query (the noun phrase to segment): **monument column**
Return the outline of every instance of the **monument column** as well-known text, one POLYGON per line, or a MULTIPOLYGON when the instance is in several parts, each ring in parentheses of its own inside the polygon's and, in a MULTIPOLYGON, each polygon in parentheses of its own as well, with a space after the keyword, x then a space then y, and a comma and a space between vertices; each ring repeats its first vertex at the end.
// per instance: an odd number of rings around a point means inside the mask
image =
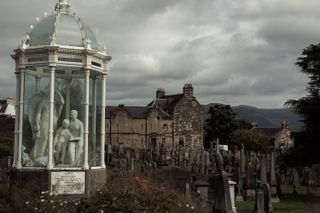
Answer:
POLYGON ((19 137, 18 133, 19 121, 19 105, 20 97, 19 99, 20 93, 20 74, 18 69, 15 74, 16 74, 16 93, 15 110, 15 123, 14 140, 14 152, 13 165, 12 163, 13 168, 15 168, 17 163, 18 147, 18 143, 19 137))
POLYGON ((90 73, 90 69, 86 68, 85 71, 85 82, 84 101, 84 158, 83 169, 87 170, 89 169, 88 158, 88 142, 89 124, 89 87, 90 73))
POLYGON ((48 141, 49 139, 48 146, 48 160, 47 169, 49 170, 53 169, 53 134, 54 132, 53 127, 53 123, 54 105, 55 79, 55 68, 54 66, 50 66, 50 87, 49 106, 49 122, 48 141))
POLYGON ((19 69, 20 75, 20 86, 19 91, 20 89, 19 96, 19 116, 18 135, 18 142, 17 159, 16 168, 19 169, 22 167, 22 161, 21 163, 22 155, 22 150, 23 124, 23 112, 24 98, 24 94, 25 76, 25 70, 23 69, 19 69))
POLYGON ((105 119, 106 101, 106 74, 103 74, 102 77, 102 96, 101 113, 101 143, 100 147, 101 151, 101 158, 100 156, 101 163, 100 163, 102 168, 104 168, 106 167, 105 162, 105 119))
POLYGON ((66 92, 66 104, 65 102, 66 106, 65 117, 66 119, 70 119, 70 98, 71 94, 70 93, 70 89, 71 79, 66 79, 66 85, 67 83, 66 92))
POLYGON ((93 149, 93 157, 94 155, 93 161, 93 165, 96 166, 96 157, 95 159, 96 151, 96 126, 97 114, 96 116, 97 110, 97 81, 95 77, 92 80, 92 115, 92 124, 91 133, 92 141, 91 141, 93 149))

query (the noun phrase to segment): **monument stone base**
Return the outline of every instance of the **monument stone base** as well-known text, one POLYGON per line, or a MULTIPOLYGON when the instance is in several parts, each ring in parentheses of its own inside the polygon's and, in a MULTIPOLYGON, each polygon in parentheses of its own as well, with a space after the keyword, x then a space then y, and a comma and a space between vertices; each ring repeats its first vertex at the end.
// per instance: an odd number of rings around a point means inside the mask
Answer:
POLYGON ((47 194, 52 197, 64 197, 66 198, 71 197, 72 199, 88 197, 95 195, 98 189, 102 189, 104 187, 107 178, 106 169, 79 170, 65 169, 54 170, 34 169, 22 169, 18 170, 12 170, 11 175, 10 188, 10 192, 12 196, 19 194, 31 195, 36 195, 47 194))

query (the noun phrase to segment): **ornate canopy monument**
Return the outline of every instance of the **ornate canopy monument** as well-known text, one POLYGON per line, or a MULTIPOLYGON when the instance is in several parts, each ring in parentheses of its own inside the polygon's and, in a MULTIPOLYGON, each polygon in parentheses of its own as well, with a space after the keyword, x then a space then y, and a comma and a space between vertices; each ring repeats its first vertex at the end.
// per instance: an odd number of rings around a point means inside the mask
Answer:
POLYGON ((92 178, 86 179, 93 173, 99 171, 105 172, 105 121, 107 64, 112 59, 107 53, 105 48, 100 47, 92 30, 80 19, 70 12, 70 6, 67 0, 59 0, 52 15, 45 14, 42 18, 37 18, 37 23, 31 27, 31 31, 25 36, 12 56, 16 64, 16 113, 13 166, 15 170, 15 180, 16 184, 26 175, 36 175, 49 178, 49 188, 51 194, 80 194, 87 193, 92 178), (71 190, 73 186, 60 186, 54 185, 59 178, 79 179, 79 175, 81 180, 73 185, 81 185, 83 181, 86 187, 78 190, 71 190))

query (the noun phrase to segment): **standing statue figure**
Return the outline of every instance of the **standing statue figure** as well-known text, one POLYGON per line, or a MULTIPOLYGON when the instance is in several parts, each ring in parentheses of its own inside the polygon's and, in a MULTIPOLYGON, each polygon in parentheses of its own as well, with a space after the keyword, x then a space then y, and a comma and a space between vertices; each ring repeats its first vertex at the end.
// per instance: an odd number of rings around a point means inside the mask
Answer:
MULTIPOLYGON (((29 100, 29 111, 28 109, 29 120, 32 132, 32 137, 34 144, 29 156, 33 161, 38 161, 43 158, 47 158, 48 154, 47 152, 48 146, 49 134, 48 136, 49 130, 49 92, 48 87, 44 92, 42 91, 33 95, 29 100)), ((64 104, 64 100, 62 95, 56 89, 55 94, 55 101, 53 117, 53 129, 56 129, 57 122, 61 114, 62 109, 64 104)))
MULTIPOLYGON (((67 159, 66 158, 67 150, 69 143, 73 137, 71 132, 68 127, 69 127, 69 120, 65 119, 64 119, 62 123, 62 126, 58 129, 54 139, 54 154, 55 164, 66 164, 67 159)), ((68 158, 72 158, 71 156, 68 158)))
POLYGON ((68 147, 69 157, 72 159, 69 159, 71 165, 80 165, 81 161, 82 163, 83 147, 83 124, 78 118, 78 113, 76 110, 72 110, 70 113, 70 123, 69 128, 71 132, 74 139, 74 140, 70 142, 68 147))

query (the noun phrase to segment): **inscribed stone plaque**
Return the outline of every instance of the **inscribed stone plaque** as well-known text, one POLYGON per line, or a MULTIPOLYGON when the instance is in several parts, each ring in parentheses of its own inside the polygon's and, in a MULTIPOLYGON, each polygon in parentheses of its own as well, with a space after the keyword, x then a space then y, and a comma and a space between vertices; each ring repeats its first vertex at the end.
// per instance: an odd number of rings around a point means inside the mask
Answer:
POLYGON ((51 175, 51 195, 66 195, 71 194, 69 195, 81 194, 85 194, 85 172, 73 171, 58 171, 56 172, 52 172, 51 175))

